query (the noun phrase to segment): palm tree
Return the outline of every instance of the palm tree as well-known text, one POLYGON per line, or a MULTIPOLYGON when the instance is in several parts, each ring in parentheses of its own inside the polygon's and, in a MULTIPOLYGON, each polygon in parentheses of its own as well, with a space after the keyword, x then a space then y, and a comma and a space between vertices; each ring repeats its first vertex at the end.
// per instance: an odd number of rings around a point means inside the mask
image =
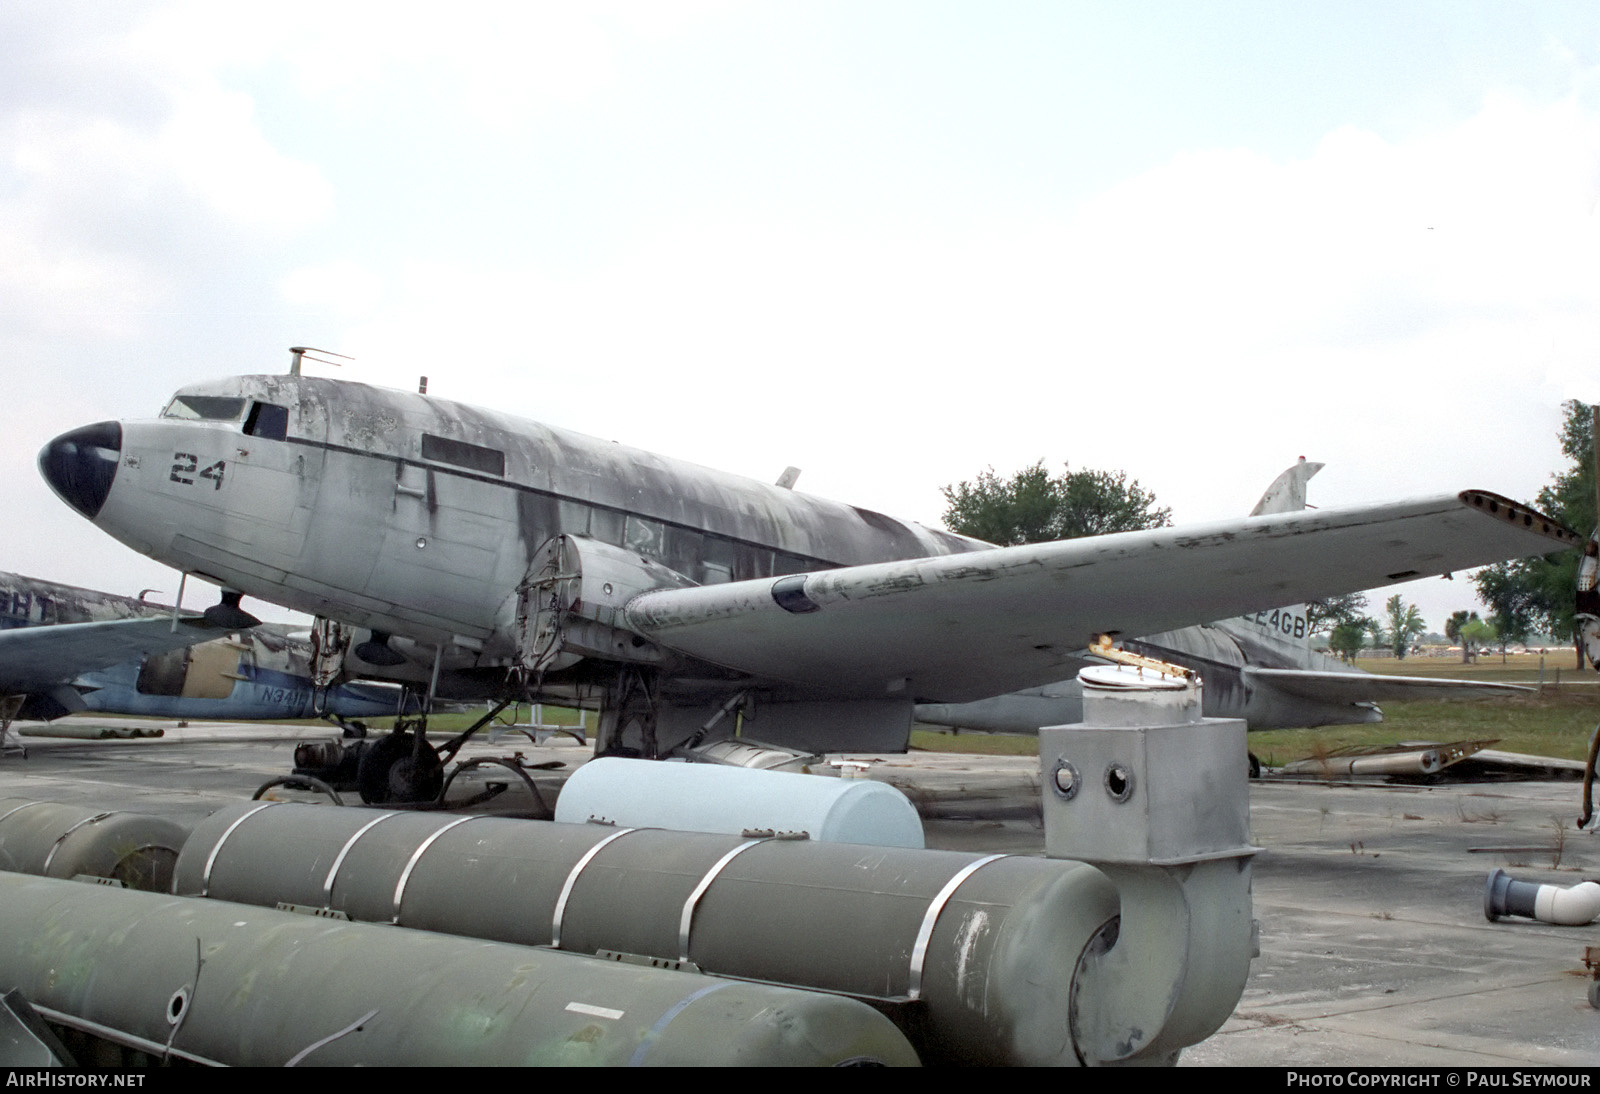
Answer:
POLYGON ((1407 605, 1397 593, 1386 602, 1386 609, 1389 643, 1397 659, 1403 659, 1410 647, 1412 640, 1424 632, 1426 627, 1419 610, 1415 605, 1407 605))

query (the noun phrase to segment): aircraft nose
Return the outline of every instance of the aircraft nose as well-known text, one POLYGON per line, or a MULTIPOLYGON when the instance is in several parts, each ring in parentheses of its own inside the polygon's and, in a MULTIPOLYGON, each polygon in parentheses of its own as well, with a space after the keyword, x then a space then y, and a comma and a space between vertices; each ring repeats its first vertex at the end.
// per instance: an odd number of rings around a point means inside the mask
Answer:
POLYGON ((93 520, 109 494, 119 461, 122 438, 121 424, 111 421, 93 424, 66 433, 52 440, 41 450, 38 461, 41 474, 59 497, 85 516, 93 520))

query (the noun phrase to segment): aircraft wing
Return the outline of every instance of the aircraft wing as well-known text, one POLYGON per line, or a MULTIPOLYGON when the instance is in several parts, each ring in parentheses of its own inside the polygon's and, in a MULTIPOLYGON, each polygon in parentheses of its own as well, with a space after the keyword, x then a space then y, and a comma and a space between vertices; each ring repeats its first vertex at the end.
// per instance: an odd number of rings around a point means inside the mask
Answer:
POLYGON ((144 618, 38 626, 0 630, 0 692, 13 693, 39 691, 70 680, 80 674, 152 654, 188 646, 219 637, 224 632, 201 622, 179 619, 175 631, 170 617, 144 618))
POLYGON ((1578 545, 1575 532, 1493 493, 1466 491, 1461 494, 1341 510, 1315 510, 843 568, 807 574, 643 593, 624 608, 629 626, 661 645, 730 669, 842 698, 910 698, 930 702, 962 702, 1045 684, 1070 675, 1077 656, 1099 633, 1134 636, 1578 545))
POLYGON ((1255 668, 1247 666, 1242 671, 1248 682, 1265 684, 1280 692, 1311 700, 1330 703, 1347 703, 1504 697, 1513 693, 1534 693, 1536 688, 1520 685, 1473 680, 1391 675, 1374 673, 1255 668))

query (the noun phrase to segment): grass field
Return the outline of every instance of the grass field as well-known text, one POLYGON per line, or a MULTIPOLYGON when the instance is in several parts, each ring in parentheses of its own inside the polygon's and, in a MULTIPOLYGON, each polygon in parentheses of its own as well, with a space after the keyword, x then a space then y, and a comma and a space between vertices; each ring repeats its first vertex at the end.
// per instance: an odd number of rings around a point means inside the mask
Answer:
POLYGON ((1578 669, 1571 649, 1560 649, 1545 655, 1481 655, 1474 664, 1463 664, 1458 658, 1358 659, 1357 667, 1376 673, 1486 680, 1541 688, 1536 693, 1508 698, 1426 702, 1383 702, 1384 722, 1377 725, 1270 731, 1251 734, 1251 748, 1269 765, 1310 755, 1320 748, 1329 749, 1354 745, 1382 745, 1414 740, 1446 741, 1499 738, 1501 750, 1577 760, 1586 759, 1589 740, 1600 718, 1600 673, 1578 669))
MULTIPOLYGON (((1543 658, 1543 688, 1537 692, 1503 699, 1383 703, 1385 720, 1378 724, 1267 731, 1250 734, 1250 749, 1271 766, 1345 747, 1386 745, 1422 740, 1442 742, 1498 738, 1502 750, 1578 760, 1586 758, 1589 739, 1600 719, 1600 672, 1575 669, 1572 651, 1562 649, 1543 658)), ((1359 659, 1356 666, 1375 673, 1472 679, 1541 686, 1541 658, 1535 654, 1508 657, 1504 664, 1498 654, 1481 657, 1471 666, 1449 658, 1359 659)), ((1030 756, 1038 751, 1035 737, 913 729, 911 746, 918 750, 1030 756)), ((475 712, 436 715, 430 722, 430 738, 458 732, 481 716, 475 712)), ((547 724, 576 724, 577 712, 546 705, 541 714, 547 724)), ((528 722, 528 707, 516 708, 520 722, 528 722)), ((375 720, 372 727, 387 727, 393 720, 375 720)), ((593 727, 596 715, 589 713, 588 724, 593 727)))
MULTIPOLYGON (((1370 725, 1337 726, 1256 732, 1250 735, 1250 748, 1270 767, 1344 747, 1373 747, 1421 740, 1443 742, 1497 738, 1501 750, 1577 760, 1585 759, 1590 738, 1600 720, 1600 672, 1575 669, 1575 656, 1563 648, 1541 657, 1536 654, 1508 656, 1503 664, 1498 654, 1482 656, 1472 665, 1450 658, 1358 659, 1357 667, 1376 673, 1481 680, 1541 687, 1536 693, 1506 698, 1449 701, 1384 702, 1384 722, 1370 725)), ((931 750, 996 754, 1029 754, 1037 750, 1034 738, 916 730, 913 734, 912 747, 931 750)))

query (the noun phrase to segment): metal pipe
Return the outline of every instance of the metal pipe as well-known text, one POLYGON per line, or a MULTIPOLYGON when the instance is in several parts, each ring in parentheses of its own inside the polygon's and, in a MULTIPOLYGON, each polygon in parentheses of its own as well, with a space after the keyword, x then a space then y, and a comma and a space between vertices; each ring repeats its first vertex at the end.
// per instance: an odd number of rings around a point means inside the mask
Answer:
POLYGON ((180 571, 180 584, 177 596, 171 612, 171 623, 170 630, 175 634, 178 622, 187 579, 187 571, 180 571))
POLYGON ((716 979, 695 973, 197 899, 126 891, 52 879, 0 873, 0 980, 20 989, 40 1016, 78 1039, 152 1057, 237 1066, 326 1065, 449 1066, 564 1065, 916 1065, 916 1053, 888 1019, 857 1000, 769 985, 716 979))
POLYGON ((104 812, 91 807, 18 799, 0 799, 0 869, 59 878, 86 875, 120 881, 128 887, 160 892, 170 887, 175 863, 190 829, 171 820, 127 812, 104 812))
POLYGON ((705 972, 848 994, 887 1005, 926 1062, 1076 1064, 1070 1026, 1075 962, 1091 938, 1117 914, 1117 894, 1101 872, 1085 864, 1024 857, 985 858, 961 853, 771 839, 756 843, 716 869, 743 837, 478 817, 442 831, 452 819, 406 813, 372 827, 373 811, 278 803, 238 821, 247 805, 226 808, 199 824, 178 865, 174 890, 253 904, 288 903, 330 908, 358 919, 586 953, 621 952, 674 962, 684 956, 705 972), (410 872, 398 903, 395 886, 409 864, 410 872))

